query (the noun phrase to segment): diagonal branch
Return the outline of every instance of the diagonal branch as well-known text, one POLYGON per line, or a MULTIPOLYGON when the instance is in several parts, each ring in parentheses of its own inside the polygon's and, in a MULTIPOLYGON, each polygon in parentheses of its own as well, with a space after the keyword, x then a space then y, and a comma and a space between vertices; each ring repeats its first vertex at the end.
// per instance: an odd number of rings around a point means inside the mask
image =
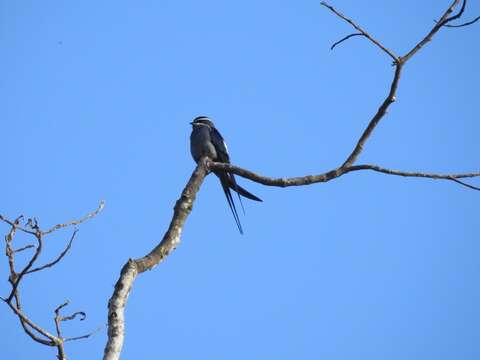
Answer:
MULTIPOLYGON (((428 43, 437 32, 450 21, 457 19, 463 14, 466 6, 466 0, 463 1, 461 9, 456 15, 450 16, 460 1, 461 0, 455 0, 445 12, 440 19, 425 37, 416 45, 403 57, 399 57, 389 50, 379 42, 372 37, 364 30, 352 20, 343 15, 333 7, 325 2, 320 3, 339 17, 353 26, 359 33, 367 38, 394 59, 393 65, 396 67, 389 91, 386 97, 360 137, 351 153, 341 167, 350 167, 355 163, 363 149, 366 142, 378 124, 386 114, 390 105, 396 100, 396 95, 403 67, 406 62, 413 56, 427 43, 428 43)), ((357 35, 352 34, 334 44, 334 46, 353 36, 357 35)))
POLYGON ((330 47, 330 50, 334 50, 335 47, 341 43, 353 37, 360 36, 366 36, 362 33, 352 33, 337 41, 330 47))
POLYGON ((94 335, 105 328, 105 325, 101 325, 103 326, 100 326, 91 332, 87 334, 79 336, 74 337, 64 338, 64 342, 74 341, 84 339, 86 339, 94 335))
POLYGON ((419 51, 423 46, 427 44, 438 31, 445 25, 449 22, 458 18, 462 15, 467 1, 464 0, 461 11, 455 16, 449 17, 456 7, 461 0, 454 0, 447 10, 445 12, 440 19, 425 37, 416 44, 405 56, 401 57, 403 64, 407 61, 419 51))
POLYGON ((97 209, 94 211, 86 215, 82 218, 78 220, 73 220, 69 222, 61 224, 58 224, 47 230, 42 232, 43 235, 45 235, 53 232, 61 228, 63 228, 80 224, 94 217, 101 211, 102 211, 105 205, 104 201, 101 201, 97 209))
POLYGON ((373 117, 357 142, 353 150, 341 167, 348 167, 352 165, 357 159, 360 154, 363 150, 364 145, 378 124, 386 114, 390 105, 396 101, 396 95, 402 71, 403 68, 402 63, 398 62, 396 65, 394 76, 391 84, 389 92, 387 96, 384 100, 374 116, 373 117))
POLYGON ((58 342, 58 338, 55 336, 51 334, 30 320, 23 312, 10 302, 4 300, 7 304, 20 319, 27 324, 36 331, 49 339, 54 343, 56 344, 58 342))
POLYGON ((23 277, 30 269, 38 258, 42 250, 43 246, 42 233, 38 229, 35 235, 38 244, 34 254, 28 263, 18 275, 14 272, 10 275, 16 275, 11 279, 12 283, 12 289, 10 294, 6 300, 9 304, 17 290, 19 284, 23 277))
POLYGON ((119 360, 124 340, 125 324, 125 308, 129 293, 134 282, 138 274, 151 269, 160 263, 180 243, 180 237, 185 222, 192 209, 197 193, 205 177, 208 173, 206 166, 206 160, 204 157, 198 164, 182 192, 180 197, 175 204, 173 216, 168 229, 164 235, 160 243, 148 254, 142 258, 138 259, 129 259, 122 269, 111 298, 108 304, 108 340, 104 352, 104 360, 119 360))
POLYGON ((372 37, 369 33, 364 30, 352 20, 348 18, 344 15, 338 11, 332 6, 323 1, 322 0, 321 5, 327 8, 341 18, 347 22, 352 26, 361 34, 368 39, 383 51, 386 53, 393 59, 394 63, 398 62, 398 56, 396 55, 390 50, 383 45, 378 41, 372 37))
POLYGON ((56 259, 51 262, 44 265, 27 271, 26 274, 28 274, 40 271, 53 266, 59 262, 67 253, 70 249, 77 233, 78 233, 78 229, 75 229, 71 237, 69 242, 66 247, 56 259))
MULTIPOLYGON (((31 330, 29 326, 22 318, 18 316, 21 325, 27 335, 33 340, 41 344, 49 346, 55 346, 54 342, 50 340, 47 340, 38 336, 31 330)), ((15 305, 17 309, 21 310, 21 307, 20 296, 17 290, 14 297, 15 301, 15 305)))
POLYGON ((463 23, 464 24, 453 25, 447 24, 443 26, 445 27, 452 28, 456 28, 465 27, 473 24, 479 20, 480 20, 480 16, 477 16, 477 17, 470 21, 463 23))
POLYGON ((23 215, 19 216, 15 221, 11 221, 6 218, 2 215, 0 215, 0 220, 4 222, 13 227, 14 225, 16 229, 29 234, 34 235, 36 234, 36 232, 25 228, 19 225, 19 221, 23 218, 23 215))

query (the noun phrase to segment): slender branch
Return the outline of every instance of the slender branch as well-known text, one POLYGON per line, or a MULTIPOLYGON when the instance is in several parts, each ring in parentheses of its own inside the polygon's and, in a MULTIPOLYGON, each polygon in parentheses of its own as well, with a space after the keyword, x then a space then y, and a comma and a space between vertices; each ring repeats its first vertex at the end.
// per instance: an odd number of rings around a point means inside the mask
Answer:
POLYGON ((77 233, 78 233, 78 229, 75 229, 71 237, 69 242, 66 247, 62 252, 56 259, 51 262, 39 267, 30 270, 25 273, 28 274, 40 271, 53 266, 63 259, 62 258, 67 254, 67 253, 70 249, 77 233))
MULTIPOLYGON (((264 185, 280 187, 301 186, 319 183, 327 182, 348 173, 356 171, 369 170, 386 174, 405 177, 416 177, 445 180, 455 181, 459 179, 467 178, 480 177, 480 172, 453 174, 443 174, 419 172, 409 172, 389 169, 371 164, 356 165, 348 167, 341 167, 319 174, 288 178, 272 178, 257 174, 249 170, 230 164, 212 162, 208 162, 208 166, 210 170, 222 170, 233 173, 239 176, 264 185)), ((474 186, 463 183, 461 184, 473 189, 478 190, 478 188, 474 186)))
MULTIPOLYGON (((467 0, 463 0, 462 3, 461 7, 458 13, 457 14, 447 18, 444 20, 442 26, 445 26, 447 23, 460 18, 463 14, 465 10, 467 4, 467 0)), ((452 9, 453 12, 453 9, 456 5, 457 4, 452 4, 453 8, 452 9)))
POLYGON ((58 342, 58 338, 45 330, 31 321, 25 314, 10 302, 4 300, 7 304, 20 319, 27 324, 32 328, 44 336, 48 338, 53 342, 56 344, 58 342))
POLYGON ((35 252, 33 256, 28 263, 20 273, 16 277, 15 281, 12 282, 12 289, 10 294, 7 299, 7 303, 8 301, 10 303, 17 289, 20 282, 23 277, 30 269, 33 265, 37 259, 41 252, 43 247, 42 232, 38 229, 35 235, 38 243, 35 252))
POLYGON ((391 84, 389 92, 387 96, 379 108, 376 113, 370 121, 367 127, 362 134, 350 155, 348 156, 347 160, 343 163, 342 167, 348 167, 352 165, 357 159, 360 154, 363 150, 364 145, 380 121, 386 114, 390 105, 396 101, 396 94, 402 71, 402 63, 397 63, 395 70, 394 76, 391 84))
POLYGON ((15 253, 18 253, 28 249, 30 248, 34 248, 35 246, 32 244, 28 244, 30 245, 27 245, 18 249, 12 251, 15 253))
POLYGON ((67 300, 62 304, 57 307, 54 311, 55 315, 54 320, 56 328, 56 330, 58 338, 61 338, 61 329, 60 324, 63 318, 62 317, 60 314, 60 311, 61 309, 69 304, 69 301, 67 300))
POLYGON ((196 195, 204 179, 207 174, 206 159, 201 159, 182 192, 180 197, 175 204, 173 216, 168 229, 164 235, 160 243, 148 254, 142 258, 134 260, 130 258, 123 267, 112 296, 108 304, 108 340, 104 352, 104 360, 114 360, 119 359, 124 340, 125 322, 125 316, 124 312, 129 293, 135 279, 138 274, 151 269, 157 265, 170 254, 180 242, 180 238, 183 227, 188 216, 192 209, 196 195))
MULTIPOLYGON (((60 324, 63 321, 73 320, 79 315, 81 320, 85 320, 86 314, 80 311, 68 316, 60 316, 60 310, 68 304, 68 301, 56 308, 54 320, 56 328, 57 336, 53 335, 33 322, 23 313, 20 300, 19 285, 24 276, 30 273, 40 271, 53 266, 59 262, 66 254, 70 249, 78 231, 75 229, 66 247, 56 259, 42 266, 31 269, 43 250, 43 236, 61 228, 81 223, 97 215, 104 207, 103 201, 97 210, 85 216, 84 218, 66 223, 57 225, 47 231, 42 232, 36 219, 28 219, 24 228, 19 225, 23 216, 18 217, 15 221, 11 221, 3 217, 1 219, 12 227, 5 237, 6 247, 6 254, 8 258, 10 274, 9 281, 12 285, 11 294, 5 299, 1 298, 13 311, 18 318, 22 327, 27 335, 33 340, 44 345, 55 347, 57 348, 57 358, 61 360, 67 360, 64 347, 65 339, 62 338, 60 324), (21 248, 14 250, 12 246, 13 240, 16 230, 20 230, 35 236, 37 244, 34 254, 19 274, 15 269, 15 254, 36 246, 32 245, 27 245, 21 248), (44 338, 38 336, 35 331, 44 338), (31 230, 27 229, 28 226, 31 230)), ((91 333, 77 338, 85 338, 94 334, 91 333)), ((76 338, 69 338, 70 341, 76 338)))
POLYGON ((463 2, 463 6, 461 11, 456 15, 449 18, 449 16, 454 10, 454 9, 458 4, 460 0, 454 0, 447 10, 445 12, 440 19, 425 37, 414 46, 406 55, 401 58, 404 63, 410 59, 414 55, 426 44, 430 41, 435 34, 445 25, 449 22, 459 17, 463 12, 466 1, 463 2))
MULTIPOLYGON (((50 340, 43 339, 38 336, 30 330, 29 326, 21 317, 17 316, 19 320, 22 327, 27 335, 33 340, 41 344, 48 346, 55 346, 54 342, 50 340)), ((15 301, 15 305, 17 309, 21 310, 21 307, 20 296, 17 290, 14 297, 15 301)))
POLYGON ((383 51, 386 53, 393 59, 394 63, 397 63, 399 59, 397 55, 395 54, 390 50, 384 46, 378 41, 372 37, 369 33, 364 30, 352 20, 348 18, 344 15, 338 11, 332 6, 323 1, 322 0, 321 5, 327 8, 341 18, 347 22, 352 26, 360 33, 368 39, 383 51))
POLYGON ((103 326, 100 326, 93 331, 87 334, 81 336, 65 338, 64 341, 65 342, 74 341, 84 339, 86 339, 92 336, 105 328, 105 325, 101 325, 103 326))
POLYGON ((465 27, 473 24, 479 20, 480 20, 480 16, 479 16, 468 22, 463 23, 463 24, 453 25, 447 24, 443 26, 445 27, 452 28, 456 28, 465 27))
POLYGON ((330 48, 332 50, 338 45, 343 42, 353 37, 360 36, 366 36, 362 33, 353 33, 346 36, 333 44, 330 48))
POLYGON ((22 215, 13 222, 9 220, 2 215, 0 215, 0 220, 6 223, 11 226, 15 226, 16 229, 29 234, 34 235, 36 234, 36 232, 25 228, 19 225, 18 221, 22 218, 23 218, 23 215, 22 215))
MULTIPOLYGON (((458 4, 460 0, 455 0, 445 12, 437 23, 425 37, 404 56, 400 58, 372 37, 352 20, 347 17, 325 2, 320 3, 339 17, 346 21, 362 34, 394 59, 395 71, 390 87, 389 93, 373 117, 357 142, 354 149, 342 165, 342 168, 347 168, 353 165, 361 153, 366 142, 378 124, 386 114, 390 105, 396 100, 396 93, 398 88, 399 82, 404 64, 422 48, 425 44, 431 40, 441 27, 446 25, 450 21, 457 19, 463 14, 466 6, 466 0, 463 1, 461 8, 456 15, 450 16, 458 4)), ((341 40, 334 45, 356 35, 352 34, 341 40)))
POLYGON ((80 321, 84 321, 86 318, 86 313, 82 311, 78 311, 69 316, 63 316, 61 319, 61 321, 68 321, 73 320, 78 316, 80 316, 80 321))
POLYGON ((99 212, 103 210, 105 204, 104 201, 101 201, 97 209, 94 211, 86 215, 82 218, 78 220, 73 220, 69 222, 61 224, 58 224, 46 231, 43 231, 42 234, 45 235, 57 230, 61 228, 65 228, 66 227, 80 224, 96 216, 99 212))

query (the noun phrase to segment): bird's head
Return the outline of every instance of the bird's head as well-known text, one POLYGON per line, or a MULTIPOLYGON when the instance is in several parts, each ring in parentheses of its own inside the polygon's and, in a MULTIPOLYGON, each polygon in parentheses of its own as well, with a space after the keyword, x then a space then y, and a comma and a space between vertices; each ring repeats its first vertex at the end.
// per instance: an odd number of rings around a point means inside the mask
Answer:
POLYGON ((200 126, 205 126, 212 127, 213 129, 214 125, 213 122, 206 116, 197 116, 190 124, 193 126, 191 127, 200 126))

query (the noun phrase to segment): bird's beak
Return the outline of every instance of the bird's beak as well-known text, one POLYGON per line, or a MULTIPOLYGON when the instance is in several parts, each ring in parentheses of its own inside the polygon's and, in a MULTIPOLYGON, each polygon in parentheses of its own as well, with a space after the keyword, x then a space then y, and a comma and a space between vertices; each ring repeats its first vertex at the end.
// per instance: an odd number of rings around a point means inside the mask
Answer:
POLYGON ((190 122, 191 125, 193 125, 193 122, 190 122))

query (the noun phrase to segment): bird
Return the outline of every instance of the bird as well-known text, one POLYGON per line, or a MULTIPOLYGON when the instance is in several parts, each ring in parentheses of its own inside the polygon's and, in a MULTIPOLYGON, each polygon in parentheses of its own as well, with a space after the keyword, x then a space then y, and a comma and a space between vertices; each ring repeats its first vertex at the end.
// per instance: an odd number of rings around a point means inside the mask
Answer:
MULTIPOLYGON (((206 116, 198 116, 190 123, 192 126, 192 132, 190 138, 190 148, 193 159, 197 164, 203 157, 207 157, 212 161, 230 164, 230 158, 227 146, 220 132, 216 129, 214 124, 210 118, 206 116)), ((233 174, 223 170, 214 170, 213 172, 219 179, 240 234, 243 234, 243 230, 230 189, 234 190, 237 194, 243 210, 243 204, 241 200, 241 196, 256 201, 262 202, 262 200, 249 192, 237 184, 236 180, 233 174)))

